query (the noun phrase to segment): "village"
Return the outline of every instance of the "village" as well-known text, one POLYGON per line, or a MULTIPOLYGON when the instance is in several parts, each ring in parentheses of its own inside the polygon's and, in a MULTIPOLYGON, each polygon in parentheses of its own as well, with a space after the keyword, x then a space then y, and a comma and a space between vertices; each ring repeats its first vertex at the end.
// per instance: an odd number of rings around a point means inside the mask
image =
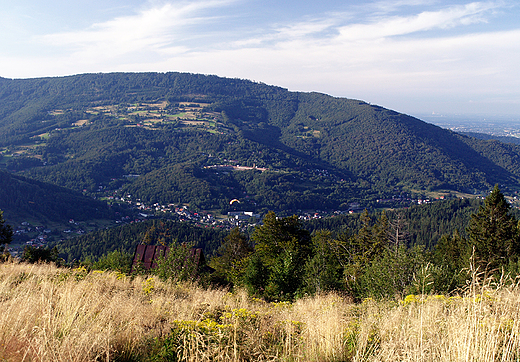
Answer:
MULTIPOLYGON (((142 222, 146 220, 160 218, 177 220, 181 222, 191 223, 198 226, 225 229, 231 229, 235 227, 250 228, 259 225, 264 215, 259 212, 248 210, 240 210, 230 211, 223 215, 215 211, 197 211, 190 209, 189 205, 165 204, 154 203, 147 205, 139 199, 135 200, 129 195, 119 196, 111 196, 107 198, 109 202, 115 202, 125 204, 129 209, 134 210, 133 216, 123 216, 111 221, 107 221, 103 224, 97 224, 93 222, 84 222, 71 219, 66 222, 66 226, 34 225, 27 221, 12 226, 14 232, 13 241, 7 250, 15 257, 20 256, 26 246, 45 248, 50 244, 66 239, 77 237, 102 228, 116 227, 121 225, 142 222)), ((360 203, 354 202, 349 205, 349 210, 333 210, 329 211, 319 210, 298 210, 297 214, 300 220, 305 221, 361 212, 365 209, 360 203)), ((428 199, 414 199, 397 195, 392 198, 377 200, 382 206, 399 205, 405 203, 420 205, 437 201, 428 199)))

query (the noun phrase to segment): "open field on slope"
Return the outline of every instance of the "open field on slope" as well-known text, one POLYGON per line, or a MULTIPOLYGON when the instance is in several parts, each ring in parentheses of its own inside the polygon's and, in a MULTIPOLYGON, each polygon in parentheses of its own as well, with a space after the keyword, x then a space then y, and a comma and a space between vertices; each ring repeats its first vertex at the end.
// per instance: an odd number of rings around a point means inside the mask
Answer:
POLYGON ((88 272, 83 269, 59 269, 53 266, 5 263, 0 265, 0 360, 5 361, 308 361, 517 361, 520 357, 520 290, 516 287, 492 289, 469 288, 466 295, 453 297, 437 296, 409 296, 401 301, 382 301, 366 300, 360 304, 353 304, 349 300, 333 294, 301 299, 293 303, 269 303, 250 298, 243 292, 230 293, 226 290, 205 289, 189 284, 164 283, 155 278, 139 277, 133 278, 111 272, 88 272))

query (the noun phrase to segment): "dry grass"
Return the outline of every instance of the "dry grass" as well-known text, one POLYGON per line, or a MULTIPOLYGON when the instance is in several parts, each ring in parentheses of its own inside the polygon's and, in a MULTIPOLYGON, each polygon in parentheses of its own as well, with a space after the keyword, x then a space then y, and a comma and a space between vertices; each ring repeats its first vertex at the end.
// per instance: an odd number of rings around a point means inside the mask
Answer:
POLYGON ((250 298, 242 291, 231 293, 218 289, 205 289, 189 284, 166 284, 154 278, 137 277, 131 278, 116 273, 61 269, 48 265, 33 265, 5 263, 0 265, 0 360, 7 361, 266 361, 518 361, 520 357, 519 333, 520 293, 517 287, 472 290, 462 297, 426 296, 409 296, 400 302, 367 300, 358 306, 335 294, 323 295, 299 300, 294 303, 268 303, 250 298))

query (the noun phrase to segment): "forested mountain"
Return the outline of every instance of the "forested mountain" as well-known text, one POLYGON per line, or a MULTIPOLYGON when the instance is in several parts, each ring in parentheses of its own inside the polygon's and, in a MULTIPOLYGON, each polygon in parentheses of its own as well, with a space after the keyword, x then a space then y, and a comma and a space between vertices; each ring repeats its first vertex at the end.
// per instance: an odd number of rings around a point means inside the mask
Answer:
MULTIPOLYGON (((453 199, 422 205, 414 205, 408 208, 389 210, 384 213, 389 221, 389 238, 395 239, 396 235, 401 238, 401 243, 408 247, 420 245, 428 249, 432 249, 443 235, 449 235, 457 232, 461 235, 465 235, 465 229, 471 219, 471 214, 476 213, 482 201, 478 199, 453 199)), ((350 236, 362 227, 361 213, 352 215, 344 215, 307 221, 304 225, 306 229, 314 233, 320 230, 330 230, 335 237, 339 237, 343 234, 350 236)))
POLYGON ((347 209, 352 202, 361 202, 364 207, 376 199, 402 192, 420 192, 442 190, 472 192, 489 189, 498 182, 504 191, 517 189, 520 175, 518 146, 480 140, 445 130, 412 117, 360 101, 333 97, 316 93, 291 92, 282 88, 244 80, 183 73, 118 73, 114 74, 88 74, 65 77, 17 80, 0 79, 0 166, 15 174, 99 196, 128 195, 145 203, 189 204, 191 208, 230 210, 230 200, 238 199, 241 208, 250 210, 347 209))

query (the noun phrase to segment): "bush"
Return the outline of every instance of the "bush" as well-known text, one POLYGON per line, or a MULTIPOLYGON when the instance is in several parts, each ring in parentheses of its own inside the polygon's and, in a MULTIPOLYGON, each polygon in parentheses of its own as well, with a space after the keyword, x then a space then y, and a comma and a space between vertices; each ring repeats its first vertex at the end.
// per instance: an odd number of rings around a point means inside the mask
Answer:
POLYGON ((116 271, 127 274, 130 273, 130 270, 132 262, 132 255, 126 252, 117 250, 112 252, 105 254, 97 261, 92 264, 92 268, 98 270, 109 270, 116 271))
POLYGON ((37 263, 39 262, 48 263, 52 262, 58 265, 62 265, 64 263, 63 259, 59 259, 59 253, 57 247, 52 248, 54 249, 43 248, 39 248, 31 246, 26 246, 23 253, 22 257, 22 261, 30 263, 37 263))
POLYGON ((431 286, 430 281, 424 282, 425 274, 424 269, 427 264, 427 259, 423 249, 419 247, 408 249, 401 247, 396 251, 388 249, 384 252, 382 256, 371 262, 362 275, 351 284, 355 296, 359 298, 365 298, 370 297, 379 299, 384 298, 388 298, 401 297, 411 291, 420 292, 421 287, 426 294, 431 286), (427 284, 428 288, 423 288, 427 284))

